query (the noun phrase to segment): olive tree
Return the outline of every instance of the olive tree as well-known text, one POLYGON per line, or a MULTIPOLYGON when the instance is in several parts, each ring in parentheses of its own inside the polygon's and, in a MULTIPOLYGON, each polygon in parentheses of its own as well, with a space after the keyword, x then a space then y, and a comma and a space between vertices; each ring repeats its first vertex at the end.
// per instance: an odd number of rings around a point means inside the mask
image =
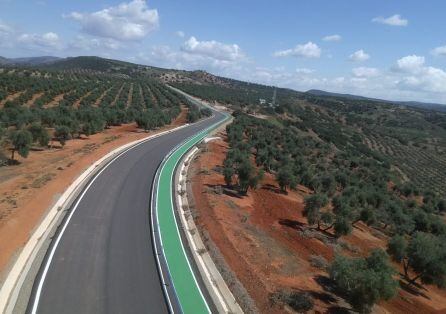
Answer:
POLYGON ((29 131, 25 130, 15 130, 10 132, 9 137, 12 146, 11 151, 12 152, 11 156, 11 160, 14 160, 14 155, 16 151, 18 152, 21 157, 25 158, 28 156, 30 147, 32 142, 32 135, 29 131))
POLYGON ((37 142, 41 146, 47 146, 50 140, 50 137, 47 130, 39 123, 33 123, 28 127, 28 131, 32 134, 32 138, 33 142, 37 142))
POLYGON ((305 198, 305 205, 303 213, 304 217, 306 217, 309 225, 316 225, 319 230, 321 229, 321 224, 331 224, 333 219, 331 213, 325 213, 320 210, 328 204, 328 197, 324 194, 314 194, 305 198))
POLYGON ((387 254, 382 250, 373 250, 369 256, 364 258, 351 258, 340 255, 336 256, 329 268, 329 274, 337 289, 356 310, 362 313, 367 313, 371 312, 373 305, 381 300, 387 300, 393 297, 396 293, 398 285, 397 281, 392 278, 395 272, 390 263, 387 254))
POLYGON ((394 260, 403 264, 405 278, 412 284, 416 282, 419 278, 423 284, 434 284, 440 287, 446 287, 446 238, 433 235, 428 233, 421 232, 417 232, 408 240, 399 234, 395 236, 388 242, 388 251, 394 260), (411 278, 408 271, 410 268, 416 275, 411 278))
POLYGON ((296 178, 293 173, 291 167, 290 167, 286 165, 280 168, 276 175, 276 179, 279 185, 282 192, 286 192, 287 188, 287 187, 294 188, 296 185, 296 178))
POLYGON ((62 146, 62 147, 65 146, 66 141, 70 139, 70 128, 66 126, 62 125, 63 126, 56 126, 54 135, 55 137, 59 142, 62 146))

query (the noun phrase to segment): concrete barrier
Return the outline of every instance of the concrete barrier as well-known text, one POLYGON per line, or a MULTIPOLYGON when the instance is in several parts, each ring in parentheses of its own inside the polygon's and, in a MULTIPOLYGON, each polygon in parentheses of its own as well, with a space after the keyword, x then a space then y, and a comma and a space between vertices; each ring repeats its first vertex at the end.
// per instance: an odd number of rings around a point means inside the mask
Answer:
MULTIPOLYGON (((190 212, 186 190, 187 175, 190 164, 194 156, 200 150, 194 146, 183 158, 175 173, 175 194, 176 208, 181 225, 184 232, 191 252, 202 279, 211 298, 219 313, 235 313, 239 314, 243 312, 212 259, 204 244, 193 218, 190 212)), ((230 122, 229 121, 213 131, 220 129, 230 122)), ((207 142, 205 137, 204 142, 207 142)))

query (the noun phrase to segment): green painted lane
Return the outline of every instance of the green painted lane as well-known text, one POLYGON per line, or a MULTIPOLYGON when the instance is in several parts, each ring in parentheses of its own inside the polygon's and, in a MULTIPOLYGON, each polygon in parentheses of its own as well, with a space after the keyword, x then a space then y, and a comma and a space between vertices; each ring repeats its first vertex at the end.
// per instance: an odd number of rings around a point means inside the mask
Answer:
POLYGON ((205 137, 208 133, 229 118, 227 115, 223 120, 199 133, 189 139, 172 153, 163 164, 160 171, 156 199, 156 213, 159 226, 159 230, 161 242, 171 278, 183 313, 188 314, 192 314, 211 313, 210 309, 203 295, 188 259, 182 243, 174 212, 173 197, 172 188, 174 173, 176 166, 186 152, 205 137))

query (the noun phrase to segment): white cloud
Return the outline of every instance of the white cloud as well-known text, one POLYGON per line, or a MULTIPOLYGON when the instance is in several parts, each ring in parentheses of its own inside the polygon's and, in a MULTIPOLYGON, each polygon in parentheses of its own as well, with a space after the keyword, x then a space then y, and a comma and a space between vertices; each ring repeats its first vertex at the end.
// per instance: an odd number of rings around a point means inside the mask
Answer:
POLYGON ((317 46, 319 45, 312 43, 314 42, 308 42, 305 44, 299 44, 294 47, 295 48, 280 51, 276 51, 273 55, 276 57, 283 57, 292 56, 296 57, 313 58, 319 58, 321 55, 321 49, 317 46))
POLYGON ((360 95, 377 98, 393 100, 413 100, 446 103, 446 71, 425 65, 424 60, 416 56, 412 58, 401 58, 400 62, 396 61, 394 66, 386 69, 380 69, 369 67, 357 67, 352 69, 351 75, 328 77, 314 73, 305 73, 309 71, 301 71, 297 70, 291 71, 284 68, 266 69, 268 68, 243 68, 231 73, 231 77, 235 77, 244 80, 290 88, 303 91, 310 89, 319 89, 336 92, 360 95), (406 69, 418 68, 417 72, 410 72, 406 69), (398 64, 400 65, 403 70, 398 69, 398 64))
POLYGON ((418 72, 405 77, 398 81, 398 85, 402 88, 406 88, 413 91, 418 90, 428 92, 439 93, 446 94, 446 73, 444 70, 432 67, 421 67, 418 72))
POLYGON ((182 31, 178 31, 175 33, 178 37, 183 38, 185 37, 185 33, 182 31))
POLYGON ((4 23, 0 20, 0 35, 9 34, 13 32, 13 28, 8 25, 4 23))
MULTIPOLYGON (((370 97, 394 100, 409 100, 428 101, 441 103, 446 102, 446 75, 445 71, 422 64, 418 72, 414 73, 400 70, 396 71, 398 62, 394 62, 396 66, 380 69, 369 67, 359 67, 353 68, 351 74, 343 76, 326 77, 319 73, 307 68, 288 69, 284 67, 267 68, 255 66, 252 62, 235 62, 221 61, 202 55, 192 54, 179 50, 173 50, 167 46, 156 47, 148 54, 141 56, 149 64, 181 69, 203 69, 216 74, 246 81, 278 86, 304 91, 310 89, 319 89, 336 92, 354 94, 370 97)), ((401 61, 402 68, 407 68, 408 61, 401 61)))
POLYGON ((375 77, 379 75, 379 70, 375 68, 369 67, 358 67, 352 69, 352 72, 355 77, 362 78, 375 77))
POLYGON ((194 37, 192 36, 185 42, 181 48, 181 50, 188 53, 211 58, 216 60, 225 61, 235 61, 244 58, 244 55, 240 48, 237 44, 225 44, 214 40, 208 41, 199 41, 194 37))
POLYGON ((372 22, 389 25, 394 26, 406 26, 408 25, 408 21, 407 19, 403 19, 400 14, 395 14, 395 15, 385 18, 381 16, 372 19, 372 22))
MULTIPOLYGON (((163 45, 152 47, 149 53, 141 53, 136 57, 143 62, 149 64, 169 68, 189 70, 195 70, 200 69, 214 72, 226 76, 234 76, 237 70, 241 68, 241 64, 246 63, 247 59, 239 49, 229 49, 226 53, 215 51, 209 48, 209 45, 194 45, 186 44, 190 39, 178 50, 173 49, 167 45, 163 45)), ((218 47, 214 49, 216 50, 223 44, 219 43, 220 44, 210 45, 212 47, 218 47)), ((227 45, 229 48, 233 45, 227 45)))
POLYGON ((444 46, 442 46, 434 48, 431 52, 434 56, 446 56, 446 45, 444 46))
POLYGON ((303 74, 310 74, 315 72, 315 70, 306 68, 297 68, 296 71, 296 73, 303 74))
POLYGON ((22 34, 17 38, 17 42, 26 48, 33 49, 38 49, 40 48, 44 50, 48 48, 55 49, 61 49, 61 42, 58 35, 53 32, 48 32, 41 35, 37 34, 30 34, 26 33, 22 34))
POLYGON ((341 40, 343 38, 340 35, 336 34, 332 35, 330 35, 323 37, 322 41, 332 42, 336 42, 341 40))
POLYGON ((68 44, 69 49, 72 49, 84 51, 92 51, 97 52, 98 49, 111 50, 116 50, 122 48, 122 44, 114 39, 108 39, 92 38, 86 37, 79 35, 68 44))
POLYGON ((15 39, 14 36, 15 31, 12 27, 5 23, 3 23, 0 19, 0 47, 5 48, 11 48, 13 47, 13 43, 15 39))
POLYGON ((370 55, 365 52, 361 49, 362 50, 359 50, 350 55, 349 58, 351 61, 358 62, 362 62, 367 60, 370 59, 370 55))
POLYGON ((396 65, 393 69, 398 73, 404 74, 398 79, 397 84, 400 88, 407 89, 414 91, 421 91, 435 93, 446 93, 446 72, 441 69, 429 66, 425 66, 425 60, 424 56, 410 55, 397 60, 396 65))
POLYGON ((423 68, 425 62, 425 58, 422 56, 412 55, 410 55, 397 60, 396 66, 396 70, 405 72, 414 73, 418 72, 419 71, 423 68))
POLYGON ((157 9, 148 9, 146 1, 142 0, 134 0, 127 3, 122 3, 116 6, 107 8, 93 13, 85 13, 73 12, 64 16, 79 22, 83 32, 91 35, 119 40, 127 41, 140 40, 144 38, 153 31, 159 27, 159 18, 157 9))

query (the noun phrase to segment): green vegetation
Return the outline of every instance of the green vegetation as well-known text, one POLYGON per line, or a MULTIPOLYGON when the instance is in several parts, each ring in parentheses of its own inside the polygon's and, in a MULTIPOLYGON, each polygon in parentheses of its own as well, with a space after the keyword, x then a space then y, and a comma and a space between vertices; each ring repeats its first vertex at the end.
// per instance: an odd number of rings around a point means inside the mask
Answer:
POLYGON ((37 123, 33 123, 28 127, 28 131, 31 133, 32 137, 32 141, 33 143, 37 143, 41 146, 43 147, 47 146, 50 140, 50 137, 48 132, 41 124, 37 123))
MULTIPOLYGON (((293 120, 279 119, 283 127, 263 119, 258 119, 239 111, 234 113, 235 118, 233 123, 226 128, 230 146, 223 166, 223 173, 227 184, 232 185, 235 179, 240 192, 246 193, 249 187, 257 187, 260 172, 265 171, 274 175, 283 193, 289 187, 294 189, 298 183, 308 187, 316 192, 306 199, 304 214, 307 218, 310 225, 316 225, 319 230, 332 230, 337 238, 349 234, 357 222, 361 221, 390 235, 399 234, 411 234, 417 231, 428 232, 439 236, 446 235, 446 225, 439 217, 444 209, 445 201, 441 196, 430 191, 415 191, 404 184, 389 188, 389 184, 394 178, 390 163, 366 149, 353 149, 354 142, 347 145, 328 143, 315 136, 310 132, 299 129, 293 120), (416 201, 414 193, 423 200, 416 201)), ((361 148, 361 143, 355 143, 361 148)))
POLYGON ((47 147, 50 142, 57 141, 63 146, 70 139, 91 135, 113 126, 134 122, 142 129, 151 130, 168 124, 180 114, 182 105, 189 108, 188 121, 193 122, 212 113, 209 109, 199 108, 184 97, 149 76, 151 68, 106 59, 85 57, 86 58, 72 58, 60 63, 51 64, 45 69, 34 69, 12 68, 0 72, 0 141, 3 151, 12 150, 12 160, 16 151, 23 157, 27 156, 31 145, 37 144, 41 147, 47 147))
POLYGON ((248 146, 247 146, 237 140, 243 137, 243 129, 237 127, 236 125, 232 124, 227 127, 227 132, 230 139, 230 148, 224 161, 224 165, 223 172, 226 184, 232 187, 234 174, 236 177, 236 186, 241 194, 246 194, 249 188, 256 188, 263 175, 263 171, 259 170, 257 171, 249 160, 250 156, 249 152, 247 150, 248 146))
POLYGON ((188 123, 192 123, 204 117, 207 117, 211 115, 212 113, 210 109, 206 108, 198 108, 198 106, 191 106, 188 112, 187 119, 188 123))
MULTIPOLYGON (((177 83, 173 85, 191 94, 212 102, 217 101, 249 114, 268 114, 271 121, 277 125, 293 126, 304 132, 309 132, 325 143, 330 144, 347 153, 351 151, 361 152, 372 157, 385 165, 391 166, 392 180, 397 184, 409 182, 415 185, 419 191, 430 190, 440 195, 446 195, 446 112, 430 110, 406 105, 363 99, 353 99, 329 96, 319 96, 280 88, 276 88, 277 94, 275 106, 271 103, 275 87, 247 83, 218 77, 214 83, 177 83)), ((261 152, 265 154, 272 152, 261 152)))
POLYGON ((29 131, 25 130, 14 130, 9 133, 9 139, 11 143, 12 147, 11 150, 12 154, 10 159, 14 161, 14 154, 16 151, 20 154, 19 155, 25 158, 28 156, 31 143, 32 143, 32 135, 29 131))
POLYGON ((312 225, 317 224, 317 227, 320 231, 321 227, 321 224, 328 225, 327 230, 332 227, 333 221, 333 215, 329 212, 322 212, 321 209, 327 205, 329 201, 327 196, 319 194, 315 194, 308 196, 305 200, 305 206, 303 214, 307 219, 309 224, 312 225))
POLYGON ((446 287, 446 236, 439 237, 428 233, 418 232, 408 239, 400 235, 395 236, 388 242, 388 252, 395 261, 403 264, 405 278, 412 284, 419 278, 423 284, 434 284, 441 288, 446 287), (414 277, 410 278, 409 269, 415 273, 414 277))
MULTIPOLYGON (((302 106, 297 102, 292 111, 275 108, 275 112, 261 119, 249 112, 257 112, 234 106, 234 122, 226 128, 229 146, 223 166, 223 174, 227 185, 236 185, 241 194, 248 193, 248 187, 256 187, 259 182, 256 174, 265 171, 275 176, 281 194, 302 184, 314 192, 305 199, 304 213, 309 225, 336 238, 350 234, 359 221, 391 237, 388 252, 396 262, 402 262, 405 269, 404 279, 412 285, 417 279, 424 284, 435 284, 440 287, 445 286, 446 260, 445 246, 446 226, 442 217, 445 212, 445 194, 438 192, 442 187, 433 190, 416 184, 402 174, 395 160, 379 151, 369 147, 364 140, 365 125, 349 125, 345 117, 339 116, 337 112, 312 104, 307 100, 302 106), (240 173, 240 165, 246 170, 240 173), (240 184, 240 176, 245 183, 240 184)), ((339 290, 357 311, 368 312, 376 302, 394 297, 398 286, 394 278, 397 272, 392 268, 384 251, 373 251, 369 257, 361 259, 338 256, 330 268, 330 275, 339 290)), ((444 147, 440 139, 434 149, 438 152, 444 147)), ((445 134, 439 127, 431 126, 433 132, 445 134)), ((407 145, 413 148, 410 139, 407 145)), ((359 108, 349 108, 354 112, 359 108)), ((420 114, 416 109, 414 115, 420 114)))
POLYGON ((392 278, 395 272, 390 264, 387 254, 381 250, 374 250, 367 258, 349 258, 338 254, 329 269, 330 277, 334 282, 338 291, 345 296, 354 309, 362 313, 369 313, 375 303, 381 300, 387 300, 391 298, 396 294, 398 283, 392 278))

